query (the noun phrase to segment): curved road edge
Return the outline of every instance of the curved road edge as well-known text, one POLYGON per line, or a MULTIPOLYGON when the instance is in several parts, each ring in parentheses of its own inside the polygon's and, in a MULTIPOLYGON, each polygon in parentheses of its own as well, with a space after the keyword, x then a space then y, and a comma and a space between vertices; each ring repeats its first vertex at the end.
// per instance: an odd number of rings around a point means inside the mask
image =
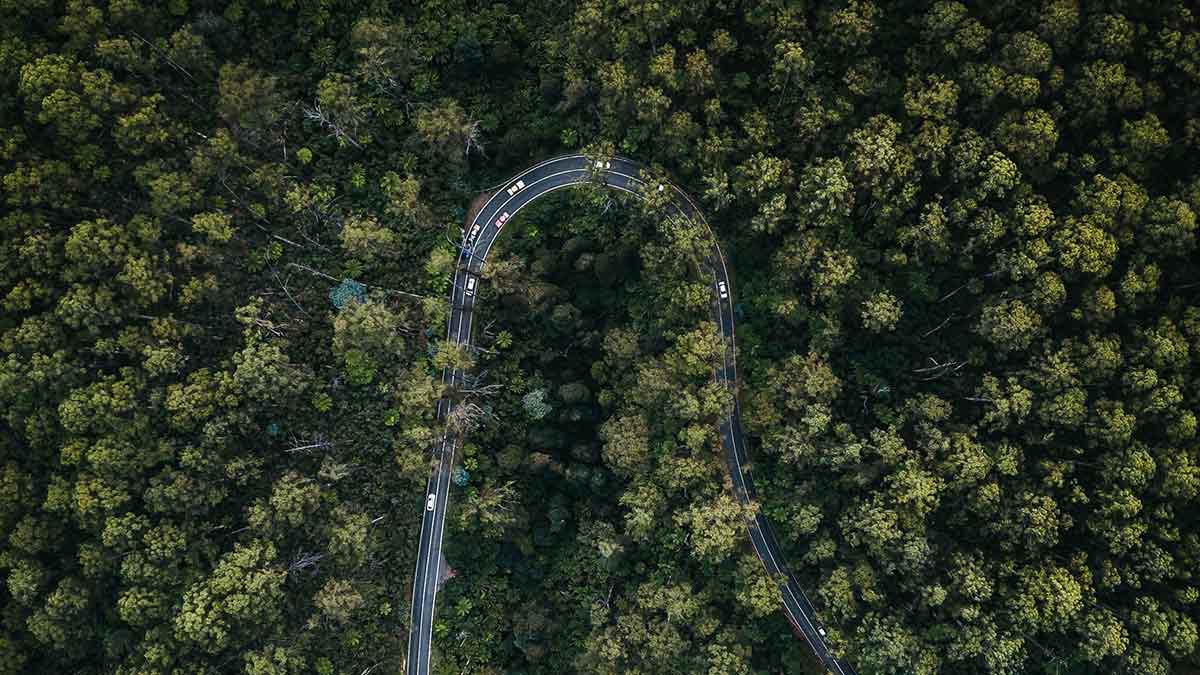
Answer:
MULTIPOLYGON (((470 345, 476 289, 488 252, 505 225, 519 210, 542 195, 567 187, 599 182, 607 187, 640 196, 647 190, 670 190, 673 198, 666 207, 669 216, 677 215, 704 226, 712 246, 707 263, 713 274, 714 318, 727 344, 723 364, 714 370, 715 380, 725 383, 734 395, 734 407, 718 427, 736 498, 745 506, 758 496, 749 470, 745 465, 748 460, 740 423, 740 405, 738 401, 733 297, 727 267, 713 231, 689 195, 668 181, 649 186, 641 177, 644 166, 632 160, 619 157, 596 160, 581 154, 557 156, 532 166, 501 185, 478 211, 464 232, 451 288, 447 338, 452 344, 470 345)), ((407 667, 408 675, 430 674, 433 623, 453 459, 460 439, 444 430, 435 454, 438 461, 427 484, 416 569, 414 573, 407 667)), ((785 581, 780 587, 785 614, 796 632, 802 635, 828 670, 839 675, 857 675, 849 663, 830 654, 825 629, 817 620, 813 606, 783 560, 771 524, 760 512, 746 525, 753 547, 768 573, 785 581)), ((463 380, 464 371, 445 369, 442 375, 443 386, 463 380)), ((437 418, 444 421, 452 406, 445 398, 437 404, 437 418)))

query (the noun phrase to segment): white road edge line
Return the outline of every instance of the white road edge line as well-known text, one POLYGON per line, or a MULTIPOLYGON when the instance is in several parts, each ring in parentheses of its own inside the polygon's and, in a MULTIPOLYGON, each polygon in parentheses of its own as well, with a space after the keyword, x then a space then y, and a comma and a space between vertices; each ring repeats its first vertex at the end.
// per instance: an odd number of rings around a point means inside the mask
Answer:
MULTIPOLYGON (((487 256, 500 233, 500 229, 493 230, 482 255, 474 254, 475 246, 491 224, 491 214, 482 225, 479 221, 503 190, 503 186, 513 184, 539 169, 556 162, 584 159, 584 166, 553 173, 531 182, 517 193, 507 195, 493 213, 498 212, 520 195, 524 195, 524 202, 515 208, 505 223, 516 216, 519 211, 543 195, 568 187, 589 183, 591 174, 590 159, 581 154, 555 157, 545 160, 517 174, 499 187, 476 213, 469 228, 464 229, 464 245, 460 245, 457 267, 452 283, 450 317, 447 329, 447 341, 454 337, 454 345, 470 344, 470 332, 473 324, 474 298, 467 307, 467 294, 462 290, 463 301, 458 310, 457 322, 454 321, 455 297, 460 292, 459 275, 469 278, 473 274, 481 277, 487 256), (532 189, 535 185, 559 176, 576 172, 584 172, 585 178, 552 186, 539 192, 532 189), (466 233, 477 225, 481 225, 470 247, 466 247, 466 233), (467 321, 465 334, 462 326, 464 313, 467 321), (462 264, 463 255, 468 256, 466 263, 462 264), (478 270, 471 270, 473 262, 478 270)), ((718 310, 717 315, 719 332, 730 341, 724 371, 732 370, 734 378, 731 382, 726 371, 725 383, 734 392, 734 409, 730 414, 727 422, 732 453, 738 469, 736 473, 741 485, 741 492, 749 499, 742 454, 739 450, 739 438, 735 431, 736 414, 740 408, 737 398, 736 333, 732 311, 732 301, 729 297, 724 304, 718 296, 717 301, 718 310), (730 305, 730 335, 724 335, 725 303, 730 305)), ((775 567, 785 579, 784 587, 795 605, 800 609, 800 615, 808 626, 808 631, 800 630, 816 652, 809 633, 820 641, 823 661, 831 661, 838 672, 844 675, 844 671, 837 659, 828 654, 828 646, 791 587, 793 577, 786 567, 781 565, 772 553, 766 533, 760 532, 763 543, 762 547, 775 567)), ((440 564, 441 549, 444 536, 444 523, 449 501, 449 471, 442 470, 446 462, 447 443, 451 466, 457 444, 456 440, 450 441, 448 433, 444 433, 438 472, 446 475, 444 488, 439 488, 436 499, 443 501, 443 508, 435 508, 431 523, 430 542, 430 559, 434 558, 432 543, 434 531, 438 534, 437 558, 440 564)), ((673 183, 666 181, 676 195, 681 197, 708 232, 717 260, 721 263, 722 279, 728 283, 728 268, 713 231, 702 212, 688 194, 673 183)), ((601 170, 602 175, 621 176, 632 184, 647 185, 641 178, 610 169, 601 170)), ((640 191, 612 183, 605 182, 603 186, 639 196, 640 191)), ((433 598, 428 609, 427 622, 432 627, 437 592, 435 580, 433 598)), ((694 224, 696 220, 680 207, 677 201, 673 200, 670 204, 685 220, 694 224)), ((447 383, 447 370, 443 371, 442 384, 448 384, 459 378, 458 369, 449 371, 447 383)), ((412 648, 411 630, 415 628, 415 601, 416 593, 414 588, 414 603, 410 616, 410 653, 412 648)), ((429 654, 431 650, 432 633, 431 629, 424 654, 429 654)), ((795 623, 795 617, 785 601, 785 611, 795 623)), ((613 158, 635 166, 640 166, 637 162, 621 158, 613 158)), ((441 475, 430 476, 429 486, 437 479, 442 480, 441 475)), ((429 583, 429 563, 426 567, 426 588, 429 583)), ((446 416, 451 411, 447 404, 446 416)), ((805 600, 811 607, 811 603, 805 595, 805 600)), ((748 523, 757 524, 752 518, 748 523)), ((714 380, 718 373, 714 368, 714 380)), ((440 400, 437 408, 441 412, 440 400)), ((755 539, 751 536, 752 545, 755 539)), ((413 657, 409 654, 410 663, 413 657)))

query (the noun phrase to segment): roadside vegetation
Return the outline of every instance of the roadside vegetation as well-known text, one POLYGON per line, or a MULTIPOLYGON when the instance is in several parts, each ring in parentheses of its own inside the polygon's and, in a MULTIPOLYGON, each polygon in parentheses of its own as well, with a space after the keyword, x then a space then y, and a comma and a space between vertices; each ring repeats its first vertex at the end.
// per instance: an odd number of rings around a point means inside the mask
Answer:
POLYGON ((442 345, 458 228, 474 196, 536 160, 583 147, 656 165, 698 199, 728 256, 737 306, 741 402, 761 503, 838 649, 863 673, 1189 673, 1198 664, 1200 267, 1196 265, 1200 178, 1200 19, 1186 2, 1115 1, 761 2, 390 3, 361 0, 0 0, 0 673, 394 673, 403 664, 412 572, 442 366, 472 363, 476 402, 445 538, 453 577, 439 606, 436 664, 447 673, 794 673, 810 667, 746 541, 739 509, 728 493, 712 421, 728 402, 706 384, 715 343, 704 273, 679 255, 691 235, 597 189, 545 199, 513 222, 483 281, 479 352, 442 345))
POLYGON ((452 517, 457 531, 445 548, 457 574, 440 601, 448 605, 437 624, 443 636, 436 659, 459 671, 473 663, 507 663, 511 672, 705 672, 715 663, 735 670, 783 663, 777 653, 795 639, 779 615, 777 589, 747 545, 743 509, 731 495, 716 434, 716 420, 727 414, 732 398, 711 377, 726 352, 712 317, 711 271, 702 270, 691 239, 682 239, 635 201, 590 187, 570 196, 546 198, 520 215, 522 226, 507 233, 489 257, 487 285, 475 315, 481 381, 469 383, 466 400, 486 410, 489 420, 469 435, 462 466, 470 474, 452 517))

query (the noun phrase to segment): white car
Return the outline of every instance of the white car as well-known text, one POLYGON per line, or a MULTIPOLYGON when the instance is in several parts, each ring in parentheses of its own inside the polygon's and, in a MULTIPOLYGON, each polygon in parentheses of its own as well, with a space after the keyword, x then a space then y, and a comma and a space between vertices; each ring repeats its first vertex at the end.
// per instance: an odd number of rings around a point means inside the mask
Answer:
POLYGON ((473 296, 475 293, 476 284, 477 280, 475 277, 469 277, 466 282, 465 289, 465 295, 469 296, 473 296))
POLYGON ((479 233, 481 228, 480 224, 476 223, 472 228, 467 238, 467 243, 473 243, 475 239, 479 233))
POLYGON ((611 162, 602 160, 598 160, 594 162, 595 169, 607 169, 611 168, 611 162))
POLYGON ((657 189, 660 192, 665 190, 665 186, 662 184, 658 184, 657 189))
POLYGON ((818 628, 818 631, 821 637, 826 637, 826 631, 822 628, 818 628))
POLYGON ((426 507, 426 511, 433 511, 435 507, 436 498, 436 494, 429 494, 427 498, 426 507))
POLYGON ((507 193, 511 196, 515 195, 518 192, 526 186, 522 180, 518 180, 518 181, 507 189, 507 193))
POLYGON ((495 225, 498 231, 503 226, 511 215, 507 212, 503 212, 499 218, 495 221, 495 225))
POLYGON ((726 282, 720 281, 717 286, 719 293, 721 299, 728 299, 728 292, 726 282))

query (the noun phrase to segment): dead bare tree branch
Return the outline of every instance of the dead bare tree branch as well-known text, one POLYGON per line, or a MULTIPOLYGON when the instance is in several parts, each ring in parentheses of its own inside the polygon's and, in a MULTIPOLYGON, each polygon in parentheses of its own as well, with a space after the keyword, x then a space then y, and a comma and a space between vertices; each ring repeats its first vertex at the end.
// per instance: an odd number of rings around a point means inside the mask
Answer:
POLYGON ((459 403, 452 408, 446 418, 447 426, 458 434, 468 434, 490 420, 495 418, 494 414, 474 401, 467 400, 459 403))
POLYGON ((325 556, 321 553, 297 551, 288 569, 289 574, 293 573, 306 572, 313 575, 317 573, 318 564, 325 556))
POLYGON ((932 334, 938 331, 953 319, 956 315, 952 313, 945 318, 941 324, 923 334, 921 338, 927 337, 932 334))
POLYGON ((352 134, 357 131, 357 127, 360 120, 353 116, 344 122, 334 118, 328 113, 322 109, 319 103, 315 103, 312 107, 305 106, 303 111, 306 118, 317 123, 323 128, 327 128, 340 143, 349 143, 357 149, 362 149, 361 145, 353 138, 352 134))
POLYGON ((911 372, 924 374, 929 373, 928 377, 921 378, 922 381, 928 381, 938 379, 947 375, 953 375, 963 368, 968 362, 951 359, 951 360, 940 363, 935 359, 931 357, 929 359, 933 365, 927 367, 915 369, 911 372))
POLYGON ((294 446, 286 451, 289 454, 298 452, 307 453, 313 450, 322 449, 330 449, 336 446, 334 442, 326 440, 318 435, 311 440, 303 441, 293 440, 294 446))
POLYGON ((311 316, 297 301, 288 288, 286 281, 281 279, 276 271, 273 268, 271 272, 274 279, 279 283, 280 287, 295 307, 306 316, 311 316))
MULTIPOLYGON (((296 268, 310 273, 335 283, 340 283, 343 281, 332 276, 303 264, 292 262, 288 262, 287 266, 296 268)), ((389 293, 409 297, 421 300, 427 299, 426 296, 399 290, 363 283, 364 287, 377 289, 389 293)))

